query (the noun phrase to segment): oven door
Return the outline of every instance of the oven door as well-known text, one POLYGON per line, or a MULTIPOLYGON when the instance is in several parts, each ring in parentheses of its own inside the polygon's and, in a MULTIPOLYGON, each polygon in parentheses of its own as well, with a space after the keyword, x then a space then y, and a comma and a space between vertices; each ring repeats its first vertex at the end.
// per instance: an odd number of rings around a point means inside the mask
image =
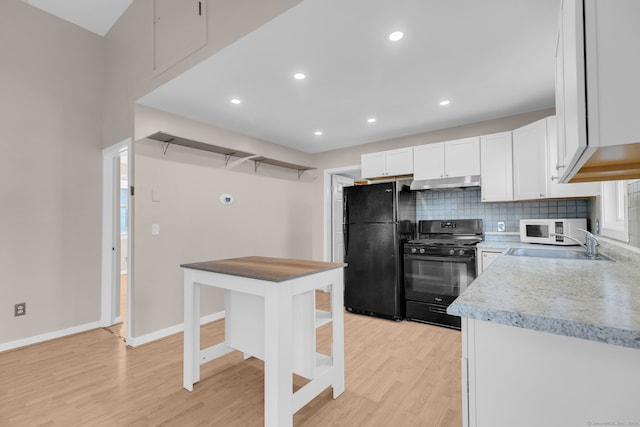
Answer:
POLYGON ((404 254, 405 299, 432 303, 449 304, 459 296, 476 277, 476 263, 475 254, 462 257, 447 257, 426 255, 404 254))

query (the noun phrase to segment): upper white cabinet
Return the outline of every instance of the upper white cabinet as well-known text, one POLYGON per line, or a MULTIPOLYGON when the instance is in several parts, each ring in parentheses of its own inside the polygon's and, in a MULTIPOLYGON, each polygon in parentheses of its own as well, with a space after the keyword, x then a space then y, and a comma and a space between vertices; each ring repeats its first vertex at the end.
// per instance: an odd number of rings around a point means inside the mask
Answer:
POLYGON ((414 179, 423 180, 465 176, 480 175, 480 137, 472 137, 457 140, 423 145, 414 147, 413 157, 414 165, 413 167, 414 179))
POLYGON ((207 40, 206 1, 186 0, 154 0, 154 71, 159 72, 163 71, 175 64, 206 44, 207 40))
POLYGON ((513 170, 512 147, 512 132, 503 132, 496 134, 481 136, 480 141, 481 167, 481 198, 483 202, 508 201, 513 200, 513 170))
POLYGON ((361 155, 361 174, 362 178, 372 178, 390 176, 408 175, 413 173, 413 147, 404 148, 380 152, 370 153, 361 155))
POLYGON ((547 128, 547 120, 543 119, 513 131, 513 170, 514 178, 513 182, 514 200, 527 200, 545 198, 547 197, 546 181, 547 171, 547 157, 546 150, 547 128))
POLYGON ((548 159, 547 182, 548 198, 555 198, 590 197, 600 193, 600 182, 571 183, 559 183, 559 172, 556 167, 558 155, 557 132, 556 126, 557 124, 556 116, 551 116, 546 119, 547 123, 547 149, 548 159))
POLYGON ((561 182, 597 181, 640 177, 640 104, 640 55, 636 54, 640 37, 640 0, 601 1, 597 0, 562 0, 556 54, 556 113, 558 117, 558 167, 561 174, 561 182))

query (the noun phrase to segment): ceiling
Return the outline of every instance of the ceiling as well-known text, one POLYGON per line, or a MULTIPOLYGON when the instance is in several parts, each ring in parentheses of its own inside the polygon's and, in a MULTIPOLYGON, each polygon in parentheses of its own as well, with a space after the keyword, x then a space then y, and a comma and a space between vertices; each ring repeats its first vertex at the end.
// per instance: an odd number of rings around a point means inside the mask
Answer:
POLYGON ((82 27, 103 37, 111 27, 128 7, 133 0, 23 0, 28 3, 51 14, 82 27))
MULTIPOLYGON (((310 153, 315 153, 553 107, 554 103, 554 60, 559 0, 304 0, 298 5, 181 75, 138 100, 141 104, 310 153), (401 40, 392 43, 388 38, 389 33, 400 30, 405 34, 401 40), (299 71, 307 75, 303 81, 292 76, 299 71), (450 100, 449 105, 440 106, 442 100, 450 100), (234 98, 242 102, 237 105, 230 102, 234 98)), ((58 0, 29 0, 33 5, 63 3, 58 0)), ((91 0, 97 3, 128 3, 132 0, 91 0)), ((102 14, 94 11, 84 12, 86 19, 102 14)), ((84 5, 88 0, 64 1, 84 5)))

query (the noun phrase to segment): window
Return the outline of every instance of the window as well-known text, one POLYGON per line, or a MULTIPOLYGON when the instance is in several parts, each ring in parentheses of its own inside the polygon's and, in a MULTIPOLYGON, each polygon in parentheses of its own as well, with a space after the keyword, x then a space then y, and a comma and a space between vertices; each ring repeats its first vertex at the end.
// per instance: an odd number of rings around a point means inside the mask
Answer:
POLYGON ((602 187, 601 196, 601 235, 625 242, 629 242, 628 232, 627 203, 628 181, 607 181, 601 183, 602 187))

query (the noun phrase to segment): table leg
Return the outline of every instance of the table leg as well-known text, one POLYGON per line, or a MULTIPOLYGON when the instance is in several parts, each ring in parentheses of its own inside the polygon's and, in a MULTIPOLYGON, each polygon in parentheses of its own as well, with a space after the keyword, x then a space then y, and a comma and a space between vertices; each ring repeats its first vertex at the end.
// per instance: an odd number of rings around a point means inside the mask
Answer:
POLYGON ((192 272, 185 268, 184 275, 184 338, 183 361, 183 387, 189 391, 193 391, 193 384, 200 380, 200 286, 193 282, 192 272))
POLYGON ((334 381, 332 386, 333 390, 333 398, 335 399, 343 393, 345 389, 344 366, 344 323, 343 294, 344 290, 342 277, 336 281, 339 282, 332 285, 331 296, 332 330, 332 353, 334 376, 334 381))
POLYGON ((292 402, 293 389, 292 372, 293 363, 292 354, 292 297, 283 283, 273 283, 265 287, 265 358, 264 362, 265 378, 264 393, 265 409, 265 427, 292 427, 293 423, 292 402))

